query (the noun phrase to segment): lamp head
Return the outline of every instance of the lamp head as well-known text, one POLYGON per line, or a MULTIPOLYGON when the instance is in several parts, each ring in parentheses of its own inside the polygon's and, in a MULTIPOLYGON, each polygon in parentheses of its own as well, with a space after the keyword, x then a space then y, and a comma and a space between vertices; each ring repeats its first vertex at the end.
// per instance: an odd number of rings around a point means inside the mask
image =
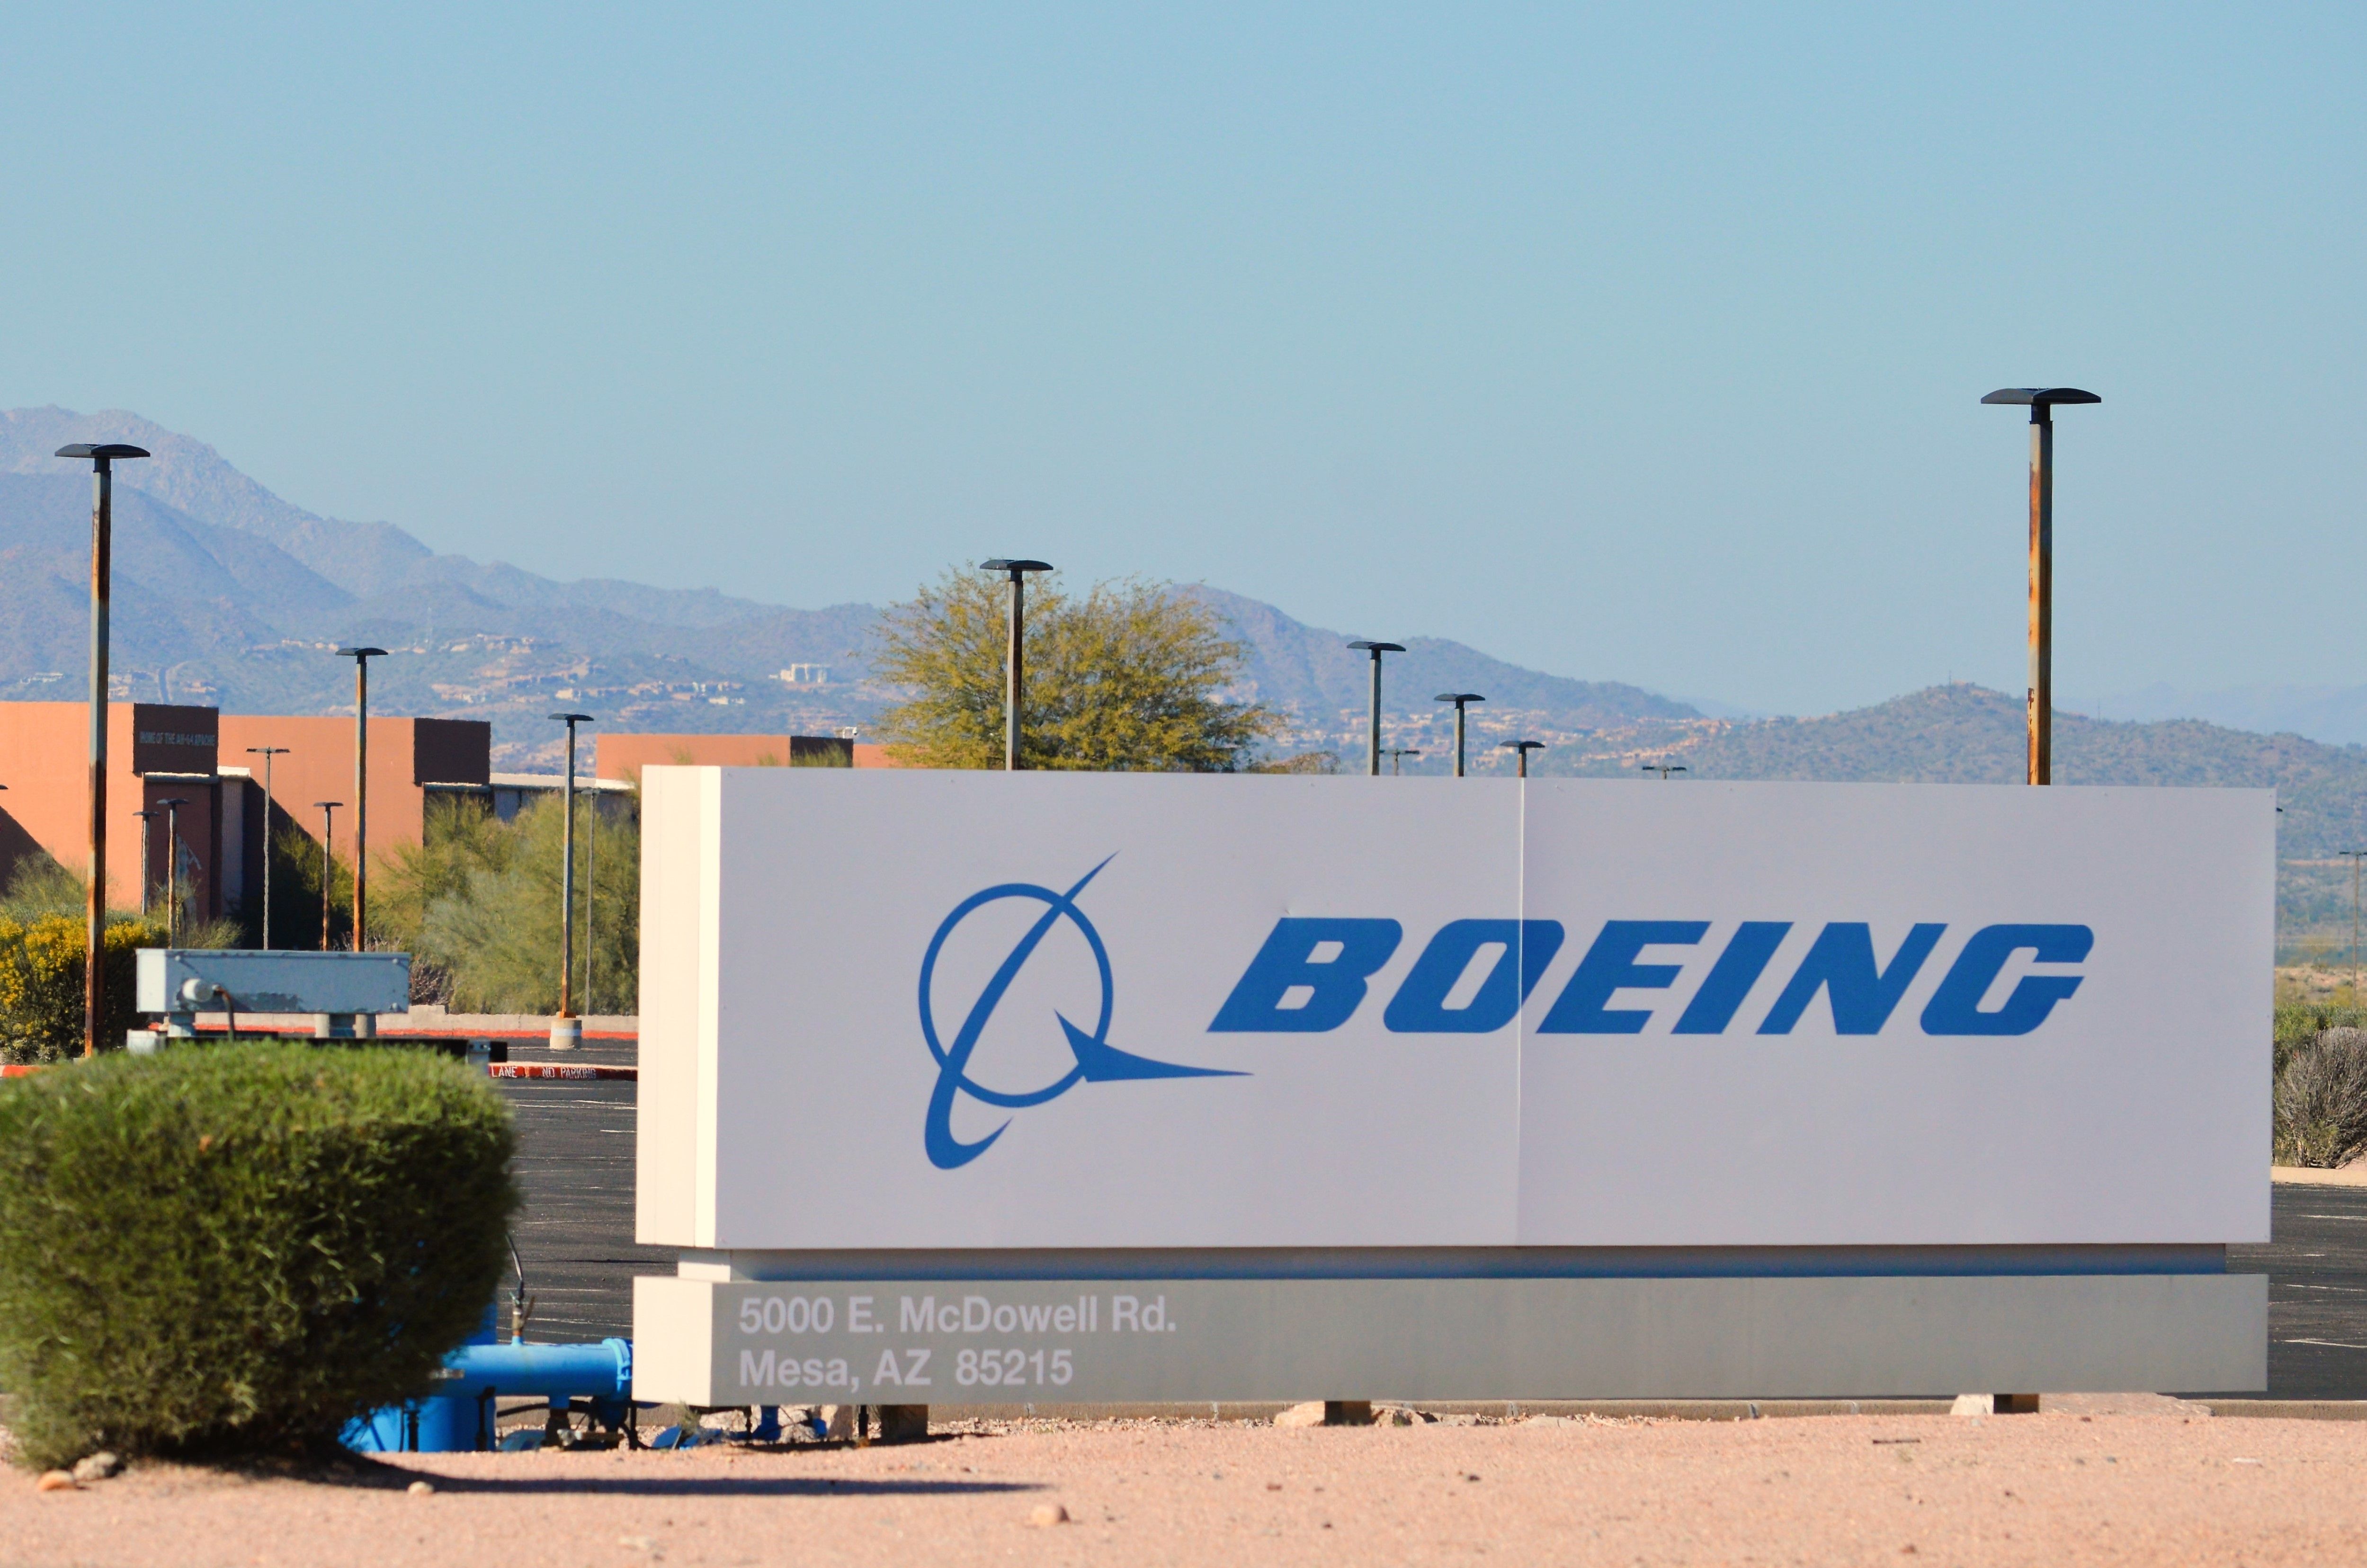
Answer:
POLYGON ((164 797, 155 801, 155 806, 163 807, 172 807, 189 803, 188 797, 164 797))
POLYGON ((1451 702, 1460 705, 1473 702, 1483 702, 1487 700, 1482 694, 1475 693, 1443 693, 1435 694, 1433 700, 1439 702, 1451 702))
POLYGON ((547 715, 548 719, 571 724, 593 722, 594 716, 587 714, 569 712, 547 715))
POLYGON ((111 460, 119 458, 145 458, 152 455, 145 449, 125 444, 95 444, 78 443, 62 446, 54 455, 62 458, 93 460, 96 466, 103 468, 111 460))
POLYGON ((1406 651, 1404 646, 1389 642, 1357 639, 1345 644, 1350 649, 1368 650, 1376 660, 1383 653, 1406 651))
POLYGON ((1499 744, 1499 749, 1511 749, 1520 751, 1540 749, 1544 749, 1546 743, 1529 739, 1507 740, 1499 744))
POLYGON ((1983 404, 1996 405, 2030 406, 2031 423, 2036 424, 2050 423, 2052 406, 2101 403, 2099 395, 2076 388, 2059 387, 2056 388, 2006 388, 1993 391, 1980 400, 1983 404))
POLYGON ((358 660, 366 660, 368 657, 385 656, 388 650, 375 647, 343 647, 335 650, 336 656, 355 658, 358 660))
POLYGON ((312 804, 315 808, 329 810, 342 807, 345 804, 340 801, 317 801, 312 804))
POLYGON ((1022 574, 1031 572, 1044 572, 1057 570, 1049 563, 1032 559, 998 558, 980 562, 980 570, 1006 573, 1015 581, 1022 574))

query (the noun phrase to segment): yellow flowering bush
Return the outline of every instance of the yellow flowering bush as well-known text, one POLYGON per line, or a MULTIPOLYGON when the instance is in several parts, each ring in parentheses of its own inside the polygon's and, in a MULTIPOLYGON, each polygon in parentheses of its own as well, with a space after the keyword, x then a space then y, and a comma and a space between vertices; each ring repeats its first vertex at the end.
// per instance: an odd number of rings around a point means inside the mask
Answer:
MULTIPOLYGON (((0 1058, 13 1064, 54 1062, 79 1054, 83 1038, 85 933, 81 920, 51 913, 27 920, 0 915, 0 1058)), ((166 934, 162 925, 143 919, 117 918, 108 926, 104 941, 106 1016, 102 1019, 101 1049, 121 1049, 127 1031, 134 1025, 134 954, 139 948, 164 945, 166 934)))

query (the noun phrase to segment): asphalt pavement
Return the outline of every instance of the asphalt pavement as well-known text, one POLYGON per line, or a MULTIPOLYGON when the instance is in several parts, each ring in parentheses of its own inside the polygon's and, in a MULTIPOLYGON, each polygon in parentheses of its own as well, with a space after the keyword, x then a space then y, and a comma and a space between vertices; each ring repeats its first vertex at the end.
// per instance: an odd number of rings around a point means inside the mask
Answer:
POLYGON ((2273 1188, 2271 1244, 2230 1248, 2229 1270, 2270 1275, 2269 1397, 2283 1399, 2367 1399, 2367 1188, 2280 1183, 2273 1188))
MULTIPOLYGON (((635 1083, 504 1080, 498 1085, 516 1113, 520 1134, 519 1172, 527 1201, 514 1235, 536 1303, 530 1335, 536 1338, 569 1342, 629 1336, 632 1276, 673 1272, 674 1251, 633 1245, 635 1083)), ((2283 1399, 2367 1399, 2367 1188, 2279 1184, 2274 1190, 2271 1245, 2230 1249, 2231 1271, 2268 1273, 2270 1280, 2269 1397, 2283 1399)), ((572 1059, 587 1065, 629 1065, 634 1060, 630 1043, 590 1043, 572 1059)))

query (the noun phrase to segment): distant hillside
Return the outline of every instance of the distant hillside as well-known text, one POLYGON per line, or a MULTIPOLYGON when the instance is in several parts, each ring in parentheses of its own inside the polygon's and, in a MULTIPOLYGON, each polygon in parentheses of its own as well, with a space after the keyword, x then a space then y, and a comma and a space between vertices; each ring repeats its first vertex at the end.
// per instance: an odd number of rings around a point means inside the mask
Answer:
MULTIPOLYGON (((606 579, 562 582, 510 566, 437 553, 393 525, 328 519, 290 504, 232 466, 209 446, 119 410, 89 414, 47 408, 0 412, 0 558, 17 591, 0 604, 0 698, 54 696, 74 688, 85 640, 87 471, 52 455, 69 441, 129 440, 154 456, 119 467, 115 669, 119 695, 213 703, 233 711, 336 712, 350 704, 350 669, 327 654, 339 644, 373 643, 393 651, 373 672, 373 705, 387 713, 489 718, 504 765, 549 764, 555 743, 546 716, 555 702, 583 708, 607 727, 697 732, 822 731, 867 724, 893 694, 869 682, 866 655, 877 610, 858 604, 800 611, 702 591, 670 591, 606 579), (778 676, 792 664, 827 667, 824 683, 787 686, 778 676)), ((1388 711, 1416 731, 1434 719, 1433 692, 1452 687, 1489 692, 1481 735, 1577 736, 1609 724, 1697 718, 1693 709, 1631 686, 1574 681, 1518 668, 1449 641, 1404 636, 1411 650, 1389 662, 1388 711)), ((1302 625, 1270 604, 1205 587, 1250 647, 1245 690, 1291 716, 1290 748, 1353 750, 1364 729, 1366 663, 1340 633, 1302 625)))
MULTIPOLYGON (((2113 722, 2058 712, 2054 726, 2054 776, 2057 784, 2273 788, 2281 804, 2279 924, 2288 951, 2349 939, 2350 873, 2334 856, 2341 849, 2367 846, 2367 747, 2329 745, 2290 734, 2261 735, 2190 720, 2113 722)), ((1640 729, 1555 748, 1532 765, 1537 772, 1604 775, 1637 774, 1645 760, 1684 765, 1691 778, 2012 784, 2024 777, 2024 706, 2019 698, 1965 683, 1912 693, 1874 706, 1830 716, 1692 727, 1676 733, 1640 729)))

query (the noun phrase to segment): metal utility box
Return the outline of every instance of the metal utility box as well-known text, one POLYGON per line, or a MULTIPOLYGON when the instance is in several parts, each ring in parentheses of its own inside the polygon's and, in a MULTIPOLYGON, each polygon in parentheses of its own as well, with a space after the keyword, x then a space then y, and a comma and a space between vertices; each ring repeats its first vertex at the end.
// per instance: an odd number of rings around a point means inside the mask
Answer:
POLYGON ((184 1035, 197 1012, 232 1010, 240 1013, 313 1014, 316 1034, 370 1034, 376 1014, 409 1011, 412 955, 399 953, 326 953, 294 951, 141 949, 136 953, 135 1006, 142 1013, 166 1016, 168 1035, 184 1035), (351 1021, 341 1028, 331 1021, 351 1021))

